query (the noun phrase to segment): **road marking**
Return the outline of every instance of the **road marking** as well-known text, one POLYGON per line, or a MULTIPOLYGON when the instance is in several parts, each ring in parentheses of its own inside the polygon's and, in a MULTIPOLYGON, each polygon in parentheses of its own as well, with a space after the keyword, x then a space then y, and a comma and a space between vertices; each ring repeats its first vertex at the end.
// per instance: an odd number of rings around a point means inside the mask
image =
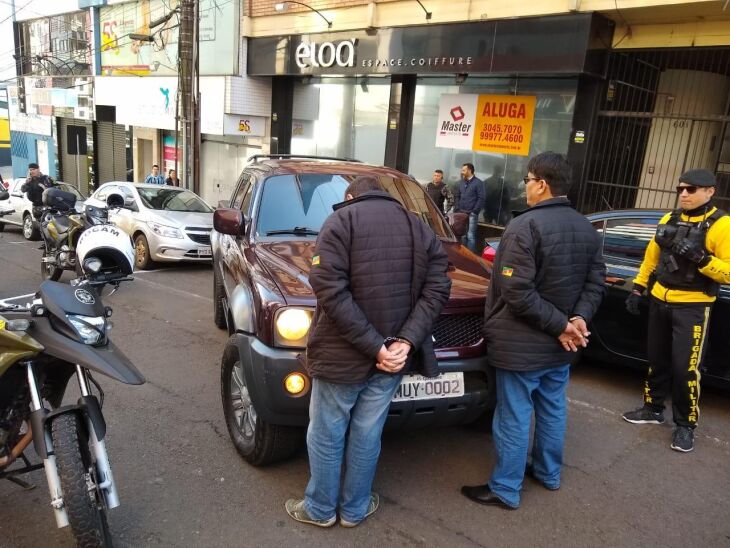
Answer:
POLYGON ((213 302, 212 298, 199 295, 195 293, 183 291, 169 286, 154 282, 141 278, 139 278, 139 281, 159 288, 167 290, 180 295, 188 297, 189 296, 195 297, 209 302, 213 302))

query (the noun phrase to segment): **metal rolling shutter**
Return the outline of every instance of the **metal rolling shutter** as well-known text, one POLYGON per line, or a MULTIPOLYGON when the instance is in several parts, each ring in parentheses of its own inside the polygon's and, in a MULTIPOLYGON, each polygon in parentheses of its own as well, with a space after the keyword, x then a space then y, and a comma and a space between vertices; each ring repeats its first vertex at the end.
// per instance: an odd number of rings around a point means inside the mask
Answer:
MULTIPOLYGON (((70 154, 68 150, 73 150, 77 143, 69 143, 67 138, 70 126, 72 130, 85 127, 87 138, 91 136, 92 127, 91 123, 80 120, 64 118, 58 118, 57 133, 60 146, 59 152, 61 159, 61 181, 74 185, 83 193, 88 195, 93 190, 89 188, 89 163, 88 154, 82 155, 70 154)), ((80 144, 82 148, 86 148, 86 142, 80 144)))
POLYGON ((126 134, 124 126, 110 122, 97 122, 97 156, 98 160, 97 173, 97 184, 99 185, 111 181, 127 181, 126 134))

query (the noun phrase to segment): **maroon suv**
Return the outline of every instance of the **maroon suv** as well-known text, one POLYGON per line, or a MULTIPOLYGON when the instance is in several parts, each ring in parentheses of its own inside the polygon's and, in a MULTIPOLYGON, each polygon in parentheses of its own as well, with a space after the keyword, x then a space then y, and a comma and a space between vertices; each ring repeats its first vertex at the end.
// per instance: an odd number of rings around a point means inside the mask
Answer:
POLYGON ((437 380, 406 375, 390 407, 388 427, 441 425, 474 422, 493 406, 482 332, 484 303, 489 276, 484 263, 464 247, 420 185, 409 176, 388 168, 335 159, 271 156, 254 156, 241 175, 228 207, 215 211, 212 239, 214 274, 214 322, 231 335, 223 354, 221 376, 223 405, 229 433, 238 451, 252 464, 260 465, 283 459, 300 447, 307 422, 310 382, 301 361, 315 306, 315 298, 308 279, 317 233, 334 205, 343 200, 345 188, 357 175, 377 175, 384 189, 431 227, 441 240, 450 259, 451 295, 432 333, 442 374, 437 380))

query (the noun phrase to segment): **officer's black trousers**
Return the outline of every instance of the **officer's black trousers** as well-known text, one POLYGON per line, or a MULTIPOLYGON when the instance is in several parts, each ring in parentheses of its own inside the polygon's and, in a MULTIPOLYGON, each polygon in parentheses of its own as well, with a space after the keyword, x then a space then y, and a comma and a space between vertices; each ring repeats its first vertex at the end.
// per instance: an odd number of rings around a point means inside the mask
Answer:
POLYGON ((710 303, 667 303, 650 296, 648 335, 648 350, 649 368, 644 391, 644 402, 656 411, 664 410, 664 400, 671 390, 673 405, 673 418, 676 425, 695 427, 699 417, 700 373, 700 365, 706 349, 706 333, 709 328, 710 303))

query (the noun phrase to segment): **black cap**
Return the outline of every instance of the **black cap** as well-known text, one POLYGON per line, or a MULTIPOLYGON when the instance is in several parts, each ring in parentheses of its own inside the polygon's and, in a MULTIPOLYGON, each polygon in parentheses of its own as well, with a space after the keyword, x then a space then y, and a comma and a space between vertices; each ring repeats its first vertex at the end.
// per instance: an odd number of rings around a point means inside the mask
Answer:
POLYGON ((36 163, 29 163, 28 166, 29 169, 38 169, 39 167, 40 166, 36 163))
POLYGON ((712 187, 716 186, 716 179, 713 173, 705 169, 694 169, 687 171, 679 177, 679 182, 680 182, 700 187, 712 187))

